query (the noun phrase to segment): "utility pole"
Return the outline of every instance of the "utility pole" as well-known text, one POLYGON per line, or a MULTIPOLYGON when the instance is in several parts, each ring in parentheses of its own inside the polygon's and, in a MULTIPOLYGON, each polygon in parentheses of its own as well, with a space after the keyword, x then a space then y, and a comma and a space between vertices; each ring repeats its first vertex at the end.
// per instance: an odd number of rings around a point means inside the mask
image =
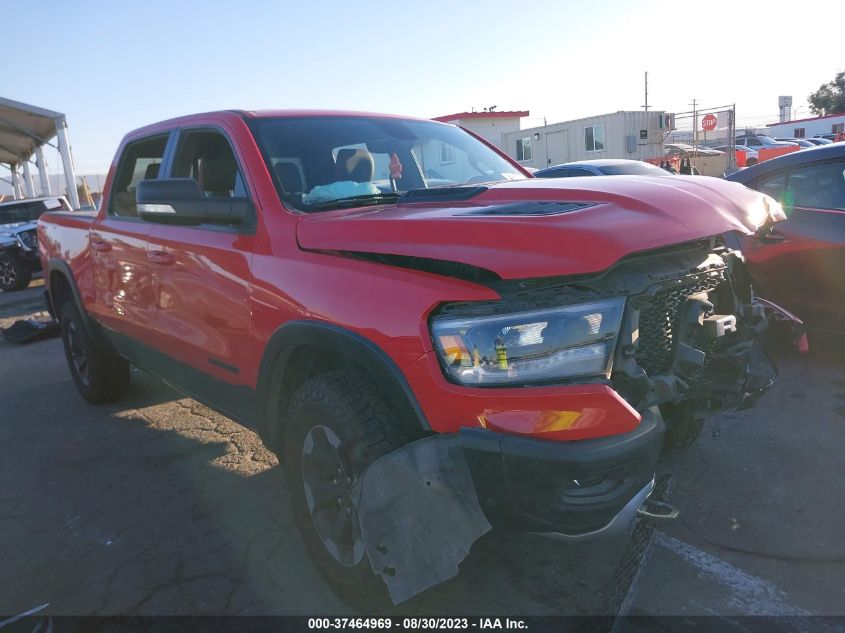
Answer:
POLYGON ((728 169, 733 170, 737 169, 736 160, 736 129, 735 102, 729 111, 730 115, 729 128, 728 151, 728 169))
POLYGON ((693 142, 694 152, 695 152, 697 141, 697 133, 698 129, 697 116, 697 112, 696 107, 697 103, 694 97, 690 105, 691 105, 693 109, 693 142))
POLYGON ((645 96, 644 111, 647 112, 648 110, 648 73, 649 72, 645 71, 645 96))

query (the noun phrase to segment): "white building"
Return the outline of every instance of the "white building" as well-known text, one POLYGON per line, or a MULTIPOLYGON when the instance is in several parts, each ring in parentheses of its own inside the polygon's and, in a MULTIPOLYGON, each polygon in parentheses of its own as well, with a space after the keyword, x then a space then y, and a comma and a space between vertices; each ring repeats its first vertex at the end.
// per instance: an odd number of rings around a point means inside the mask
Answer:
POLYGON ((845 132, 845 113, 775 123, 766 125, 766 134, 773 137, 782 138, 809 138, 817 135, 828 134, 833 134, 845 132))
POLYGON ((520 119, 529 116, 529 111, 497 111, 470 112, 459 113, 437 117, 433 120, 458 125, 476 134, 498 148, 504 150, 504 136, 509 133, 520 130, 520 119))
POLYGON ((508 131, 505 135, 503 151, 526 167, 540 168, 578 160, 609 158, 645 159, 664 157, 664 140, 667 132, 674 128, 674 115, 661 111, 617 111, 619 112, 521 130, 508 131))

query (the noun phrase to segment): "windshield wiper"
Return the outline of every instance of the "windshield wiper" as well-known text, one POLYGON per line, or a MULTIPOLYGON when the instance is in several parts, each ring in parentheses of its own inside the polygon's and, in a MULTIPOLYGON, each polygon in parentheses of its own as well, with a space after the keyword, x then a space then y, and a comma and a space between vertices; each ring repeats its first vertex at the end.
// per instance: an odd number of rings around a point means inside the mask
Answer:
POLYGON ((397 192, 386 192, 388 193, 370 194, 343 197, 307 205, 307 211, 318 210, 324 210, 334 208, 342 208, 358 206, 364 206, 370 204, 386 204, 394 202, 402 197, 402 194, 397 192))

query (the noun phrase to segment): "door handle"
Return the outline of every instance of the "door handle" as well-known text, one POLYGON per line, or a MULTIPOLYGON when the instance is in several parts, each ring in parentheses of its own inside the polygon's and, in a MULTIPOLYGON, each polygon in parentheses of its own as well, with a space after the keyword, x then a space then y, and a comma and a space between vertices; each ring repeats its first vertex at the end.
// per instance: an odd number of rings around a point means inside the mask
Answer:
POLYGON ((163 251, 157 250, 147 252, 148 260, 155 264, 162 265, 172 265, 175 261, 175 257, 170 253, 163 251))
POLYGON ((760 236, 760 241, 766 244, 772 244, 784 242, 786 240, 786 236, 781 232, 773 228, 768 231, 760 236))
POLYGON ((92 248, 98 252, 108 252, 112 250, 112 245, 108 242, 104 240, 97 239, 91 241, 92 248))

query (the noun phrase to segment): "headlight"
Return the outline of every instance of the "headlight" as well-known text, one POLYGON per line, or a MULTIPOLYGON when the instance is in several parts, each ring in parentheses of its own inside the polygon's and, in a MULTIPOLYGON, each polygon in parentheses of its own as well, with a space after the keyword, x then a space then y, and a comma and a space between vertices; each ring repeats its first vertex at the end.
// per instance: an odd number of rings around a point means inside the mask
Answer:
POLYGON ((23 246, 31 250, 37 248, 37 237, 35 231, 28 231, 21 233, 17 236, 23 246))
POLYGON ((624 297, 589 303, 501 315, 466 318, 449 316, 435 317, 432 322, 432 334, 442 363, 451 377, 460 384, 485 385, 510 383, 525 384, 579 376, 609 376, 613 354, 624 308, 624 297))

